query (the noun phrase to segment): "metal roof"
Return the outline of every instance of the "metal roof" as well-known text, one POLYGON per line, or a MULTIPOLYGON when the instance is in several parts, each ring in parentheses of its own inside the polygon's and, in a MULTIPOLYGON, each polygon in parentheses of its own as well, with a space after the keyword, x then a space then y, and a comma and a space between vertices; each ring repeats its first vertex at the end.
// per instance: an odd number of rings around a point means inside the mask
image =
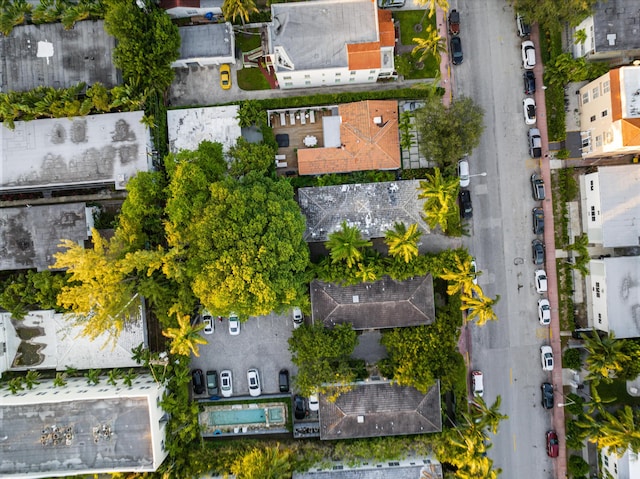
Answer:
POLYGON ((613 247, 636 246, 640 245, 640 168, 636 165, 624 165, 620 166, 612 166, 600 167, 598 171, 602 221, 603 243, 604 247, 613 247))

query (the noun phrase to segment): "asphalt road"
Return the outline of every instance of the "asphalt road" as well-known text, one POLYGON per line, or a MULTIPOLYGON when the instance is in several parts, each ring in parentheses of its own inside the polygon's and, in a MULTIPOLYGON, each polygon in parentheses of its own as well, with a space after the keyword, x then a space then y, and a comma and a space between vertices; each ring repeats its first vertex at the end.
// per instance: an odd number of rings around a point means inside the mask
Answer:
POLYGON ((521 40, 517 35, 514 12, 507 2, 496 0, 455 1, 449 6, 460 11, 464 63, 453 67, 454 98, 467 95, 484 108, 486 129, 479 146, 470 157, 471 175, 486 172, 487 176, 471 177, 471 188, 474 210, 473 235, 463 241, 477 260, 478 269, 483 272, 478 281, 487 295, 501 298, 495 309, 500 320, 479 328, 471 325, 471 368, 484 371, 485 398, 490 405, 499 394, 502 399, 501 411, 510 418, 502 422, 488 454, 506 478, 520 477, 530 479, 553 477, 553 464, 546 454, 545 435, 551 424, 551 414, 541 407, 540 383, 551 379, 541 368, 539 345, 548 343, 549 328, 540 326, 537 319, 537 295, 533 282, 535 268, 532 262, 531 243, 533 239, 531 210, 536 204, 532 198, 529 177, 538 170, 538 161, 529 158, 527 143, 527 129, 523 117, 522 101, 524 97, 520 48, 521 40))

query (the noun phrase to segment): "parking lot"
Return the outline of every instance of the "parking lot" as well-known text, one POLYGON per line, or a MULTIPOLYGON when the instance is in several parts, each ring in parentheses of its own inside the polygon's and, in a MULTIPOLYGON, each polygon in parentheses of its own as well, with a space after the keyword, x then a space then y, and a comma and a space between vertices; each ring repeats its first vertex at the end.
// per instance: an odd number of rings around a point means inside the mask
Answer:
MULTIPOLYGON (((291 362, 291 358, 288 348, 288 340, 291 336, 293 328, 291 310, 281 315, 271 314, 267 316, 253 317, 241 324, 240 334, 234 337, 229 334, 228 319, 224 318, 222 322, 214 317, 215 331, 210 335, 202 334, 209 343, 199 347, 200 357, 192 357, 191 368, 201 369, 205 374, 207 370, 215 370, 219 373, 226 369, 232 371, 233 387, 233 398, 249 399, 247 376, 247 369, 258 368, 263 395, 280 394, 277 375, 282 368, 288 368, 291 380, 298 370, 291 362)), ((206 393, 197 397, 203 398, 208 397, 206 393)))

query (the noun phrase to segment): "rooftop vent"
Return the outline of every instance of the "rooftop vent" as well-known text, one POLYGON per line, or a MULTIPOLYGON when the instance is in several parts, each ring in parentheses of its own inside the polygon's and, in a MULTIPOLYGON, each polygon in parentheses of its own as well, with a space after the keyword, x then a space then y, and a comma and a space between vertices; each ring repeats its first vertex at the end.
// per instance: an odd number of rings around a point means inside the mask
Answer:
POLYGON ((359 415, 358 417, 357 415, 357 423, 362 424, 364 423, 364 417, 363 415, 359 415))
POLYGON ((381 125, 382 123, 382 117, 380 116, 378 116, 373 118, 373 122, 377 125, 381 125))
POLYGON ((352 302, 355 303, 359 303, 359 295, 353 295, 352 298, 352 302))
POLYGON ((607 34, 607 40, 609 45, 611 46, 615 45, 616 41, 616 34, 607 34))

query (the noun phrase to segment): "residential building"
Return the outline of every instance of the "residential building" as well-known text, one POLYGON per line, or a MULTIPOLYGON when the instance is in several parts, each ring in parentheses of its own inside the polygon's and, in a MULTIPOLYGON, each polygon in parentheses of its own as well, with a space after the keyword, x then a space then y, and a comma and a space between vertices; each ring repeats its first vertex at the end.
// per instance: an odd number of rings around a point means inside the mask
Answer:
POLYGON ((173 110, 167 111, 167 121, 169 148, 172 153, 176 153, 181 150, 196 150, 202 141, 207 141, 221 143, 225 152, 235 145, 238 138, 242 136, 242 130, 239 124, 238 117, 239 108, 236 104, 227 106, 196 108, 173 110))
POLYGON ((159 7, 165 9, 168 15, 172 18, 184 18, 188 17, 201 16, 206 19, 213 20, 220 18, 222 14, 221 8, 224 0, 160 0, 159 7))
POLYGON ((588 267, 590 273, 585 279, 586 288, 585 292, 589 325, 595 329, 605 332, 613 332, 616 338, 640 338, 640 256, 626 256, 624 257, 614 257, 590 260, 588 267))
POLYGON ((327 327, 331 327, 348 322, 355 330, 367 330, 415 326, 431 324, 435 319, 435 311, 433 289, 433 280, 430 274, 425 276, 413 277, 403 281, 397 281, 385 276, 376 282, 344 286, 313 279, 311 286, 312 319, 314 323, 321 322, 327 327))
POLYGON ((68 239, 82 244, 89 236, 88 229, 92 222, 91 212, 87 213, 86 203, 62 203, 46 205, 31 205, 7 208, 0 208, 0 236, 2 244, 0 251, 0 271, 34 269, 41 271, 46 270, 55 263, 54 255, 62 249, 58 246, 62 239, 68 239), (91 218, 89 223, 86 218, 91 218))
POLYGON ((340 461, 333 461, 327 466, 323 465, 316 467, 315 465, 305 472, 294 472, 292 478, 297 479, 442 479, 443 475, 442 466, 438 461, 430 457, 426 458, 410 456, 399 460, 384 461, 365 460, 356 465, 340 461))
POLYGON ((6 388, 0 392, 0 456, 2 460, 0 472, 4 478, 45 478, 120 472, 151 472, 156 470, 166 457, 165 438, 167 416, 160 405, 165 389, 156 383, 150 375, 141 374, 133 379, 130 387, 124 384, 122 379, 114 385, 107 383, 104 377, 97 385, 89 385, 86 378, 67 378, 67 385, 55 387, 52 380, 42 379, 31 389, 25 389, 13 394, 6 388))
POLYGON ((580 176, 581 187, 582 221, 583 229, 589 237, 589 243, 599 245, 608 248, 635 247, 639 246, 640 230, 640 167, 636 165, 624 165, 620 166, 602 166, 595 172, 580 176))
POLYGON ((179 32, 181 39, 179 58, 171 64, 173 68, 188 68, 195 65, 203 67, 210 65, 219 65, 225 63, 235 64, 235 38, 231 23, 214 23, 180 27, 179 32))
POLYGON ((152 147, 149 129, 141 121, 144 115, 144 111, 136 111, 93 115, 81 117, 17 121, 14 130, 0 125, 0 172, 0 193, 39 192, 66 189, 100 187, 113 187, 117 190, 125 190, 129 179, 140 171, 149 171, 152 167, 152 147))
POLYGON ((640 57, 640 11, 637 0, 599 0, 591 8, 592 14, 573 29, 575 40, 577 31, 584 31, 587 41, 574 43, 573 48, 574 58, 583 57, 592 61, 608 61, 618 65, 631 63, 634 59, 640 57))
POLYGON ((418 199, 419 180, 405 180, 401 181, 354 184, 348 184, 336 186, 299 188, 298 193, 298 201, 303 214, 307 220, 304 238, 306 242, 326 242, 331 233, 340 230, 343 220, 349 225, 358 227, 363 237, 368 239, 383 238, 388 230, 394 229, 394 223, 418 224, 419 230, 425 234, 429 233, 430 229, 422 217, 424 199, 418 199))
POLYGON ((382 78, 392 78, 394 71, 395 32, 391 12, 378 9, 376 3, 370 0, 320 0, 311 2, 271 3, 272 21, 268 27, 265 61, 267 68, 275 74, 280 88, 285 89, 365 83, 374 83, 382 78))
POLYGON ((628 449, 621 458, 619 457, 607 448, 600 449, 600 457, 601 471, 606 477, 610 477, 613 479, 632 479, 640 477, 640 461, 637 454, 628 449))
POLYGON ((424 394, 412 387, 398 386, 383 380, 355 383, 353 390, 343 393, 333 402, 323 395, 319 396, 320 439, 327 440, 419 434, 438 432, 442 430, 442 419, 439 381, 424 394))
POLYGON ((400 140, 398 122, 398 110, 397 101, 369 100, 360 102, 339 105, 337 115, 322 116, 322 147, 299 148, 297 153, 299 175, 313 175, 372 170, 398 170, 401 166, 400 140))
POLYGON ((116 39, 105 32, 103 20, 78 21, 72 29, 67 29, 59 22, 15 26, 8 36, 0 35, 0 91, 4 92, 15 91, 22 92, 31 90, 39 86, 47 86, 57 88, 67 88, 83 82, 89 86, 99 81, 109 89, 123 82, 112 60, 116 39))
POLYGON ((582 145, 582 154, 584 158, 617 156, 640 153, 640 66, 626 66, 612 70, 586 85, 579 90, 580 100, 580 125, 582 145))

